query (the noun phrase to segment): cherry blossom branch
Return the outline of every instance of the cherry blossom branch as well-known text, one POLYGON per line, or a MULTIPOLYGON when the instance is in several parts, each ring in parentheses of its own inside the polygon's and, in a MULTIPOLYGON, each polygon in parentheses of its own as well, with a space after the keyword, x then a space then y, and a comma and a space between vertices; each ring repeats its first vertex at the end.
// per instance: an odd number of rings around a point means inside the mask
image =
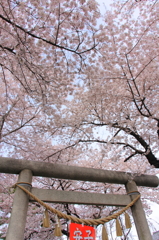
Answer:
POLYGON ((14 52, 14 48, 5 47, 0 44, 0 48, 3 48, 1 49, 6 50, 14 54, 17 54, 14 52))
POLYGON ((58 48, 74 53, 80 56, 81 58, 81 55, 94 49, 98 44, 99 43, 96 43, 91 47, 83 51, 79 52, 73 49, 69 48, 66 47, 55 43, 49 40, 47 40, 47 39, 36 35, 25 29, 19 25, 15 23, 9 19, 8 19, 2 15, 0 13, 0 18, 2 19, 13 26, 19 29, 30 36, 36 39, 42 40, 42 41, 47 43, 58 48))
POLYGON ((157 19, 153 21, 148 25, 148 26, 143 32, 139 38, 130 51, 127 52, 127 55, 131 53, 140 42, 145 34, 148 30, 154 23, 158 21, 158 19, 157 19))
POLYGON ((116 141, 111 142, 102 140, 94 139, 96 140, 89 140, 91 139, 85 140, 81 140, 80 138, 79 142, 91 142, 102 143, 107 144, 108 143, 120 145, 124 145, 125 147, 129 147, 135 151, 135 153, 133 153, 133 156, 137 154, 143 155, 147 158, 148 162, 156 168, 159 168, 159 161, 152 152, 151 148, 150 147, 143 138, 143 137, 136 132, 132 130, 128 127, 124 127, 119 125, 118 122, 112 123, 99 123, 89 122, 91 123, 86 123, 96 126, 110 126, 114 128, 116 128, 125 132, 125 133, 130 135, 134 137, 137 141, 145 150, 146 151, 142 151, 137 149, 131 145, 127 143, 121 142, 114 142, 116 141))
POLYGON ((112 125, 113 127, 118 128, 129 134, 135 138, 141 145, 145 150, 145 153, 144 151, 143 156, 144 154, 150 164, 151 166, 152 164, 155 168, 159 168, 159 161, 152 152, 151 148, 150 148, 149 144, 147 144, 145 140, 136 132, 132 131, 130 128, 126 127, 126 128, 119 126, 118 126, 117 122, 116 124, 112 125))
POLYGON ((132 95, 133 101, 137 109, 142 116, 147 117, 152 117, 152 115, 150 111, 146 105, 145 102, 145 97, 143 98, 142 99, 139 91, 139 90, 135 81, 146 68, 157 56, 158 58, 158 55, 154 57, 146 64, 145 65, 136 76, 135 79, 132 72, 130 66, 127 54, 126 55, 125 54, 126 58, 126 59, 129 71, 132 78, 133 79, 129 80, 127 77, 127 82, 131 93, 132 95), (135 94, 132 87, 131 86, 130 82, 131 81, 132 81, 138 94, 139 98, 139 100, 136 100, 135 94), (148 114, 145 114, 142 110, 142 106, 146 110, 148 114), (140 107, 137 102, 137 101, 142 103, 141 104, 140 107))
POLYGON ((46 161, 45 160, 50 158, 58 154, 60 154, 64 151, 75 146, 80 142, 78 141, 74 143, 65 147, 60 149, 61 150, 58 150, 53 153, 49 155, 45 158, 42 160, 46 161))

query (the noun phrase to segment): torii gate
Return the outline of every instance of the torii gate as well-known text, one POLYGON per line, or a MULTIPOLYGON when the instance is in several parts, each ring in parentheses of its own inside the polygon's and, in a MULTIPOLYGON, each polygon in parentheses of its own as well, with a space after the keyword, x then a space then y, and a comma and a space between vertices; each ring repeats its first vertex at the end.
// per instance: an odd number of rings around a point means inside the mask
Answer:
MULTIPOLYGON (((85 181, 94 182, 99 182, 119 184, 124 184, 127 192, 138 192, 137 186, 156 187, 159 185, 159 180, 156 176, 148 175, 135 176, 134 174, 122 172, 90 168, 71 166, 42 162, 0 157, 0 173, 19 174, 18 182, 26 182, 31 184, 32 180, 32 176, 37 176, 53 178, 85 181)), ((24 187, 29 190, 40 199, 45 202, 58 203, 80 204, 93 205, 102 205, 124 207, 130 203, 135 197, 135 195, 104 194, 96 193, 68 192, 69 191, 52 190, 33 188, 32 189, 29 184, 24 187)), ((10 221, 7 233, 6 240, 23 240, 24 236, 25 225, 27 214, 28 204, 30 200, 28 196, 19 188, 17 188, 15 193, 14 198, 10 221)), ((152 240, 152 238, 146 218, 140 198, 131 208, 139 240, 152 240)))

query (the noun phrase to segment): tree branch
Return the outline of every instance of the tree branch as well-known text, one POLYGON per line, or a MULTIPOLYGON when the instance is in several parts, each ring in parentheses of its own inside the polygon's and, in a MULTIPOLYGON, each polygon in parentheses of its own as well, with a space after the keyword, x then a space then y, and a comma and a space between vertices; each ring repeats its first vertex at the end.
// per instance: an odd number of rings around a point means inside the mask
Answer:
POLYGON ((62 46, 55 43, 46 39, 47 38, 43 38, 34 34, 22 27, 18 25, 10 20, 6 18, 2 15, 0 13, 0 18, 2 19, 13 26, 14 26, 30 36, 37 39, 42 40, 42 41, 47 43, 58 48, 63 49, 70 52, 74 53, 80 56, 81 58, 81 54, 85 53, 94 49, 98 44, 98 43, 93 45, 93 46, 88 49, 87 49, 83 51, 79 52, 73 49, 62 46))

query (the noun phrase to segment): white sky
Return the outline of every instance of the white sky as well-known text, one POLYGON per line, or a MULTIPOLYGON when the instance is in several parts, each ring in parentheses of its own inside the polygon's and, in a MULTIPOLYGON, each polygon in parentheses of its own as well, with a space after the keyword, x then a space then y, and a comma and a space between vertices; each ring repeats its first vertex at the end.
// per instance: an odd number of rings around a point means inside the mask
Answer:
POLYGON ((102 0, 96 0, 100 5, 100 10, 102 14, 104 14, 106 9, 109 9, 110 7, 111 2, 112 4, 112 0, 104 0, 106 1, 102 0))

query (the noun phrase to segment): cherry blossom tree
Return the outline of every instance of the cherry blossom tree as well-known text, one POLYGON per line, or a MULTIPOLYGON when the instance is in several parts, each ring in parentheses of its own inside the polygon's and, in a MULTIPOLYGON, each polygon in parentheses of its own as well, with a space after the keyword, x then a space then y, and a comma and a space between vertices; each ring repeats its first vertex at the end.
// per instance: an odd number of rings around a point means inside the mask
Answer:
POLYGON ((65 88, 69 88, 70 84, 75 73, 80 71, 87 58, 87 54, 98 45, 95 36, 97 30, 95 28, 97 19, 99 16, 99 12, 97 8, 97 4, 94 0, 86 1, 47 1, 9 1, 1 1, 0 7, 1 31, 2 36, 0 45, 1 51, 1 68, 6 85, 8 85, 8 78, 6 75, 9 73, 16 83, 25 89, 26 92, 43 99, 47 97, 47 93, 53 91, 64 93, 65 88))
MULTIPOLYGON (((1 155, 32 160, 55 162, 65 164, 134 172, 138 174, 144 173, 157 174, 159 166, 158 153, 158 128, 159 122, 158 107, 159 101, 158 90, 159 86, 158 55, 158 22, 159 2, 132 1, 123 2, 114 0, 111 11, 106 11, 105 16, 101 18, 96 2, 92 0, 54 1, 40 1, 26 0, 22 1, 10 0, 4 1, 0 0, 1 38, 0 46, 1 52, 0 70, 1 80, 0 85, 1 101, 0 124, 1 155)), ((42 188, 110 193, 125 193, 120 187, 102 183, 97 185, 63 180, 35 178, 35 185, 42 188)), ((25 239, 51 238, 54 229, 43 229, 41 225, 43 210, 37 203, 30 204, 25 235, 25 239)), ((85 218, 90 217, 99 218, 109 214, 110 209, 96 206, 89 207, 89 211, 84 207, 78 208, 68 205, 56 205, 57 208, 69 214, 85 218)), ((7 175, 3 174, 1 178, 4 184, 0 186, 3 192, 1 196, 2 208, 2 224, 8 223, 13 195, 7 187, 12 185, 16 181, 14 176, 8 181, 7 175)), ((143 189, 139 189, 144 198, 158 202, 157 191, 148 190, 149 194, 143 189)), ((63 221, 63 233, 67 235, 66 222, 63 221)), ((6 227, 4 226, 3 235, 5 237, 6 227)), ((55 222, 52 216, 50 221, 55 222)))
MULTIPOLYGON (((119 3, 114 4, 115 12, 107 12, 105 18, 105 24, 100 27, 104 30, 97 36, 99 41, 103 43, 98 50, 98 61, 93 61, 93 63, 87 65, 86 70, 81 78, 81 86, 76 88, 71 99, 64 110, 64 114, 66 114, 66 120, 62 126, 72 128, 72 142, 76 144, 97 143, 103 145, 103 155, 105 151, 106 159, 112 150, 116 154, 115 159, 122 158, 124 162, 136 160, 136 162, 147 162, 155 168, 159 168, 159 161, 157 157, 158 149, 158 126, 159 122, 158 107, 158 59, 158 4, 143 3, 137 4, 131 1, 127 4, 123 5, 119 3)), ((114 159, 114 154, 112 154, 112 159, 114 159)))
POLYGON ((61 118, 59 113, 62 103, 70 92, 73 90, 73 84, 76 74, 81 71, 90 52, 97 47, 98 43, 95 37, 97 31, 96 24, 99 14, 96 1, 41 1, 37 3, 37 1, 1 1, 0 6, 1 32, 2 37, 0 45, 1 53, 1 77, 2 81, 1 85, 2 99, 3 105, 1 116, 1 142, 12 145, 19 143, 18 148, 23 148, 24 152, 28 152, 27 142, 22 146, 22 139, 26 139, 31 135, 38 147, 36 139, 49 138, 58 130, 50 125, 53 125, 52 118, 61 118), (38 132, 42 135, 37 137, 38 132))

